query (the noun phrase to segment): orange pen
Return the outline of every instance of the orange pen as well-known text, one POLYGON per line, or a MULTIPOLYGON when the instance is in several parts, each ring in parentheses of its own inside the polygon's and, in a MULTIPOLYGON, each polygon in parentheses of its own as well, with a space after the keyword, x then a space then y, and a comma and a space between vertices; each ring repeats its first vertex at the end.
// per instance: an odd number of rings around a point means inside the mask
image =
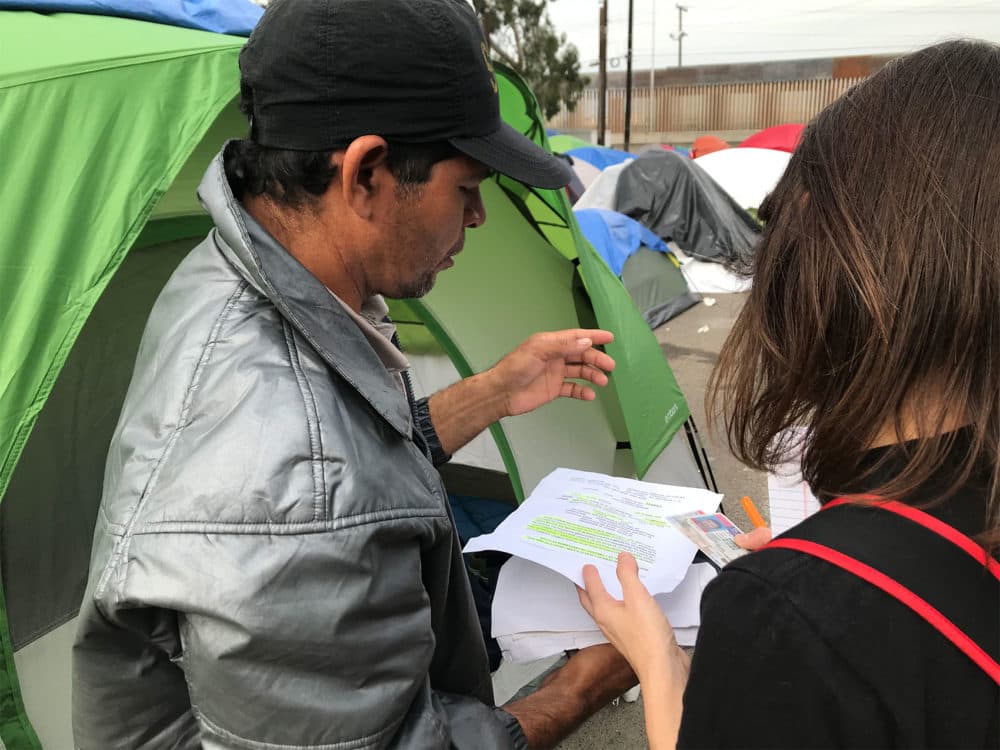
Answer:
POLYGON ((741 505, 755 528, 767 526, 755 505, 748 496, 744 496, 741 500, 741 505))

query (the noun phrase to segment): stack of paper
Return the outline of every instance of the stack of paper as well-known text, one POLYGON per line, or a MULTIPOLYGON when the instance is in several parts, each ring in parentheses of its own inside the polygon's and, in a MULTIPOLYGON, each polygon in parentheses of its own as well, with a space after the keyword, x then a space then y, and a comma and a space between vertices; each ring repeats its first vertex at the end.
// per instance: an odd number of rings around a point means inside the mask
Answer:
POLYGON ((691 565, 698 548, 670 519, 693 513, 711 514, 719 505, 723 496, 704 490, 657 484, 559 468, 542 480, 528 499, 491 534, 471 539, 464 551, 500 550, 515 555, 502 569, 493 607, 493 634, 511 661, 528 661, 565 650, 606 642, 602 634, 580 605, 574 584, 583 585, 582 569, 585 564, 595 564, 608 591, 619 599, 623 595, 615 572, 619 551, 630 551, 639 563, 640 577, 651 593, 658 596, 678 634, 679 643, 694 644, 701 592, 715 572, 711 565, 691 565))
MULTIPOLYGON (((568 650, 608 642, 579 602, 576 586, 565 577, 545 567, 514 556, 502 567, 493 606, 492 634, 497 640, 505 659, 514 662, 528 662, 568 650)), ((700 600, 703 589, 717 573, 708 562, 691 565, 681 584, 670 593, 655 596, 673 626, 679 645, 693 647, 700 621, 700 600)))

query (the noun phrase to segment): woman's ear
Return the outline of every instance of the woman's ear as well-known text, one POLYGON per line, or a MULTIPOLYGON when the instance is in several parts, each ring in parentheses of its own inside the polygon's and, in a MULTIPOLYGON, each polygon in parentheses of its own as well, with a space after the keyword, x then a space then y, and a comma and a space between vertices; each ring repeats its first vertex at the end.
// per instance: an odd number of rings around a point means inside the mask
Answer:
POLYGON ((361 217, 367 219, 371 217, 374 206, 374 200, 379 194, 387 189, 394 189, 387 166, 388 144, 382 137, 374 135, 365 135, 353 140, 344 151, 334 157, 340 156, 338 170, 343 199, 348 207, 361 217))

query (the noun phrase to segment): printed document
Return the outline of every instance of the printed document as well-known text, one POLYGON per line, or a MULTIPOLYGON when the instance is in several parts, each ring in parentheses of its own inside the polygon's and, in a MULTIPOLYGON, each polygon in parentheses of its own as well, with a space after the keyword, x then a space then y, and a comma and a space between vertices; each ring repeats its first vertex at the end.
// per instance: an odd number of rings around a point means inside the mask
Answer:
POLYGON ((718 507, 723 496, 706 490, 658 484, 582 471, 557 469, 541 481, 526 501, 491 533, 469 540, 463 552, 494 550, 506 552, 550 568, 582 586, 582 565, 595 564, 608 591, 619 599, 622 593, 615 571, 619 551, 628 551, 634 555, 639 565, 641 579, 652 594, 669 593, 682 581, 698 548, 668 520, 672 516, 694 513, 713 513, 718 507))

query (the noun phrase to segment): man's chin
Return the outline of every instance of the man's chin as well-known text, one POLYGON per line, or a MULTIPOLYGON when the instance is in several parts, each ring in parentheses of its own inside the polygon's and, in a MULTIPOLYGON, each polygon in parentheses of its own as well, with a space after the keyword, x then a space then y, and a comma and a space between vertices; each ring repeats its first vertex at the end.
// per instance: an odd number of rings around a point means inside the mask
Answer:
POLYGON ((411 299, 420 298, 428 294, 432 289, 436 281, 437 271, 433 271, 428 277, 423 279, 418 282, 402 288, 398 294, 392 296, 399 298, 407 298, 411 299))

